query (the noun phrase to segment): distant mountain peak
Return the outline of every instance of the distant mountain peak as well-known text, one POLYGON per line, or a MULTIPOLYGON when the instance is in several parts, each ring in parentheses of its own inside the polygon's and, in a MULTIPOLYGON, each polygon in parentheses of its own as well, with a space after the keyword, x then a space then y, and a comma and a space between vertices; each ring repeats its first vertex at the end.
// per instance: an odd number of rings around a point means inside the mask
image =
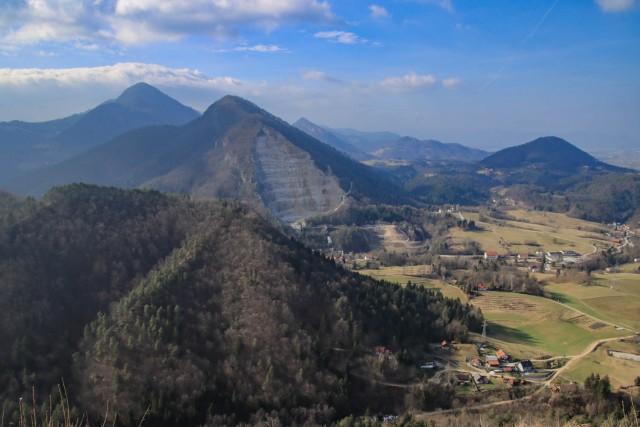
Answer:
POLYGON ((555 136, 544 136, 523 144, 498 151, 480 162, 481 165, 494 168, 519 168, 533 166, 553 171, 571 172, 583 168, 599 168, 607 170, 621 170, 623 169, 602 162, 563 139, 555 136))
POLYGON ((241 97, 233 95, 227 95, 222 98, 211 105, 202 116, 206 116, 215 112, 221 109, 225 109, 238 112, 241 112, 245 114, 262 114, 271 117, 271 114, 262 109, 255 104, 241 97))
POLYGON ((158 108, 158 105, 169 105, 175 108, 179 103, 175 100, 158 89, 144 82, 140 82, 124 90, 120 96, 112 101, 114 102, 137 111, 152 111, 158 108))
POLYGON ((283 122, 279 119, 250 101, 235 95, 227 95, 222 98, 211 105, 201 116, 201 122, 210 125, 221 126, 223 127, 234 124, 238 121, 245 119, 251 116, 260 116, 263 118, 283 122))
POLYGON ((294 126, 301 125, 316 125, 308 119, 304 117, 300 117, 294 124, 294 126))

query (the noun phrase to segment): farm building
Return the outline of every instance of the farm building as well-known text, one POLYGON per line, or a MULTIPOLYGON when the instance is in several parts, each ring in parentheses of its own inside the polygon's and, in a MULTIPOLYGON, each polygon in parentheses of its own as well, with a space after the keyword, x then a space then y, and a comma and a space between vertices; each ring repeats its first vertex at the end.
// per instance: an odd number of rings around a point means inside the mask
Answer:
POLYGON ((498 252, 496 251, 485 251, 484 255, 484 259, 491 260, 497 260, 499 256, 498 252))
POLYGON ((581 254, 575 251, 571 250, 565 250, 567 251, 562 251, 563 257, 580 257, 581 255, 581 254))
POLYGON ((518 370, 523 373, 529 373, 534 371, 534 368, 532 362, 527 360, 526 360, 519 362, 517 365, 518 370))
POLYGON ((493 367, 499 367, 500 365, 499 359, 495 356, 486 356, 486 362, 488 366, 493 367))
POLYGON ((509 357, 508 356, 502 349, 499 349, 496 353, 496 357, 501 360, 508 360, 509 357))
POLYGON ((529 260, 529 254, 527 253, 521 253, 517 255, 517 262, 524 263, 528 262, 529 260))

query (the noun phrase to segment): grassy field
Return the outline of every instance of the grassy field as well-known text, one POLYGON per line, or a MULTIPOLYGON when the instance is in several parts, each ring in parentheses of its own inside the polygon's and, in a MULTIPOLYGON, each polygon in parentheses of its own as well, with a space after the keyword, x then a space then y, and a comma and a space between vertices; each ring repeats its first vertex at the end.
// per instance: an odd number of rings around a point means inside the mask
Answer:
MULTIPOLYGON (((632 273, 630 272, 640 273, 640 263, 638 262, 634 262, 626 264, 625 264, 619 267, 620 271, 623 272, 632 273)), ((640 280, 640 276, 639 275, 638 280, 640 280)))
POLYGON ((574 283, 551 283, 545 288, 552 293, 553 297, 570 306, 605 321, 636 331, 640 331, 640 275, 629 273, 622 273, 613 275, 594 275, 597 284, 588 286, 574 283))
POLYGON ((623 336, 629 331, 617 331, 614 327, 582 314, 548 299, 528 295, 500 292, 488 292, 470 302, 481 308, 489 326, 488 336, 505 349, 520 357, 539 358, 550 355, 558 356, 579 354, 586 350, 592 343, 599 339, 623 336))
POLYGON ((604 228, 599 224, 568 217, 562 214, 520 210, 514 210, 507 213, 514 220, 498 220, 487 216, 484 221, 479 221, 478 213, 462 213, 466 219, 475 221, 482 231, 465 231, 457 229, 451 229, 452 242, 454 246, 467 239, 478 242, 482 250, 495 250, 502 254, 513 253, 532 253, 541 248, 548 251, 573 250, 583 254, 591 253, 595 250, 594 246, 601 247, 607 244, 606 237, 600 233, 604 228))
MULTIPOLYGON (((489 325, 489 337, 495 345, 520 358, 539 358, 546 356, 576 355, 582 353, 590 344, 599 339, 623 336, 629 331, 618 331, 612 326, 578 313, 571 309, 548 299, 527 295, 504 292, 488 292, 469 301, 481 309, 489 325)), ((407 281, 440 290, 446 296, 468 301, 466 295, 459 289, 425 277, 414 277, 407 274, 419 272, 421 266, 415 267, 388 267, 375 270, 360 270, 360 274, 367 274, 373 277, 405 285, 407 281)), ((588 314, 599 315, 598 311, 583 303, 576 297, 565 296, 564 300, 569 305, 574 304, 579 309, 584 308, 588 314)), ((600 287, 594 287, 588 292, 601 292, 600 287)))
POLYGON ((460 300, 467 303, 468 297, 459 288, 443 284, 441 281, 422 277, 425 273, 430 271, 430 266, 419 266, 385 267, 369 270, 364 269, 357 271, 361 274, 368 275, 377 279, 384 280, 402 285, 406 285, 409 280, 412 283, 439 290, 445 297, 462 299, 460 300))
POLYGON ((640 362, 636 362, 618 359, 608 355, 609 350, 640 354, 640 344, 628 342, 606 342, 594 352, 585 357, 578 363, 574 366, 572 366, 562 373, 563 379, 575 381, 579 383, 583 383, 586 377, 593 373, 602 376, 609 375, 613 389, 623 386, 628 386, 633 385, 634 379, 640 375, 640 362))

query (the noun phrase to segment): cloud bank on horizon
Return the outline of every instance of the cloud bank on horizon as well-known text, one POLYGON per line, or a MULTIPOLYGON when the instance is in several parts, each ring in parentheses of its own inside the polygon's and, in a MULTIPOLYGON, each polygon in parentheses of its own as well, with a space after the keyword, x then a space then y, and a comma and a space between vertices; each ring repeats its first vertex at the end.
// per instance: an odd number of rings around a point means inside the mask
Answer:
POLYGON ((640 116, 640 85, 635 77, 640 67, 640 22, 636 0, 556 0, 516 6, 507 0, 493 0, 477 5, 447 0, 339 1, 327 0, 195 0, 187 2, 168 0, 6 0, 0 7, 0 100, 0 120, 18 119, 39 120, 83 110, 141 80, 153 84, 187 104, 203 110, 218 97, 230 92, 250 99, 291 121, 304 114, 316 122, 367 129, 380 128, 426 137, 445 133, 503 128, 550 133, 577 130, 600 132, 611 125, 623 133, 640 135, 636 117, 640 116), (52 107, 47 98, 65 98, 65 106, 52 107))

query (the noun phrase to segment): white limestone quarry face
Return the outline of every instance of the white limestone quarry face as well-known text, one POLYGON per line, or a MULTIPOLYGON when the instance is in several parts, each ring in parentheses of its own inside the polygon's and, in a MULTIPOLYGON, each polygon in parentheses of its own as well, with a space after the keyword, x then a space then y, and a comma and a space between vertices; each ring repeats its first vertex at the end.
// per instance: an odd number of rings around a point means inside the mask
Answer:
POLYGON ((345 192, 340 186, 336 177, 332 175, 330 171, 323 171, 317 168, 309 154, 287 140, 280 134, 264 127, 254 143, 254 151, 255 177, 258 184, 258 190, 264 204, 276 217, 288 222, 293 222, 297 220, 333 210, 341 203, 345 192))

